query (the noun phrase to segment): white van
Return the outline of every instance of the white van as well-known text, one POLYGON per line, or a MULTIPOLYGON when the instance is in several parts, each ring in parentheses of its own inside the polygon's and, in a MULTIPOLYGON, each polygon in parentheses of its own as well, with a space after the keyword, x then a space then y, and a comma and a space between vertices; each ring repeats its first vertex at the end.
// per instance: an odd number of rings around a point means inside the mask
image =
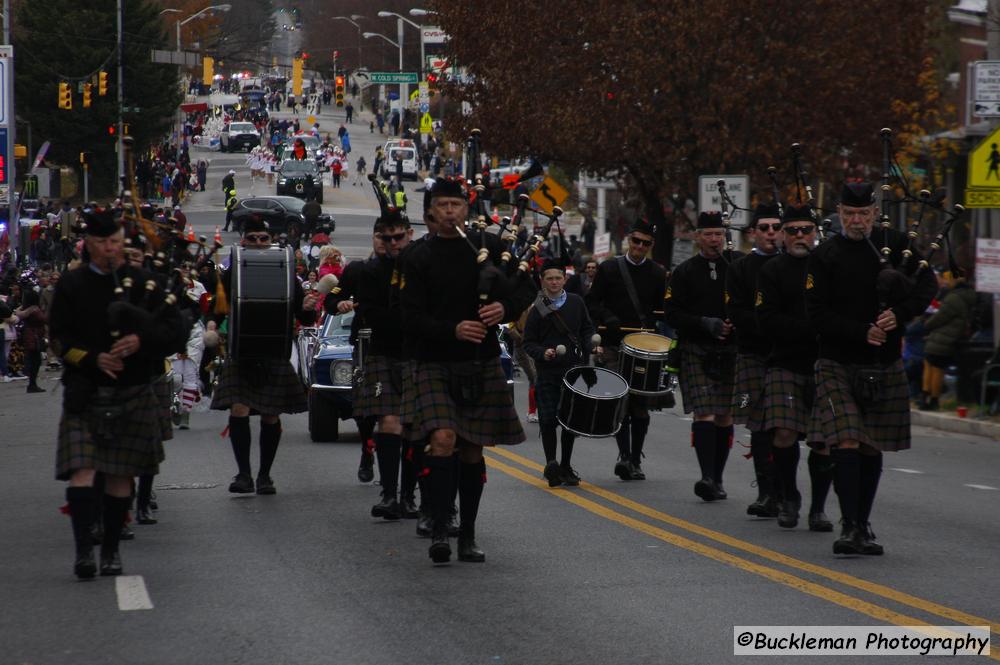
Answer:
POLYGON ((418 179, 419 161, 419 154, 413 142, 409 140, 403 140, 396 143, 388 144, 384 150, 385 158, 381 167, 381 175, 384 179, 388 179, 397 174, 397 160, 402 158, 402 174, 404 178, 418 179))

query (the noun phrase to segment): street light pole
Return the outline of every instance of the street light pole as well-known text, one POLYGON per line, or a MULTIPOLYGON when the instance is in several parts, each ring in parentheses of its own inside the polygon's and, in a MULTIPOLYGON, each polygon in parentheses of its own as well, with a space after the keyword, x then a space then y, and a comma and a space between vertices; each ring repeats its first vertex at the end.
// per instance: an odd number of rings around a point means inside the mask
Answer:
POLYGON ((123 120, 124 92, 123 76, 124 70, 123 64, 124 42, 123 24, 124 0, 117 0, 117 49, 118 53, 117 74, 117 100, 118 112, 117 135, 117 171, 119 187, 119 191, 124 190, 123 180, 125 176, 123 130, 124 125, 123 120))
MULTIPOLYGON (((400 17, 397 21, 397 34, 399 49, 399 70, 402 75, 404 68, 404 45, 403 19, 400 17)), ((400 119, 401 125, 408 105, 408 98, 409 88, 408 83, 401 83, 400 84, 400 105, 401 103, 400 119)))

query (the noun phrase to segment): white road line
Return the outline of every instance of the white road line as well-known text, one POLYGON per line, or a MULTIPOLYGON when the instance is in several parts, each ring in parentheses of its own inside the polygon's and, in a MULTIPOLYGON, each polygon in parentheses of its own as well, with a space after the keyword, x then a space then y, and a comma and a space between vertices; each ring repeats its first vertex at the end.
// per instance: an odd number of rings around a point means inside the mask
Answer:
POLYGON ((140 610, 150 610, 154 608, 148 593, 142 576, 120 576, 115 579, 118 608, 123 611, 140 610))
POLYGON ((965 484, 964 486, 971 488, 982 490, 987 490, 1000 491, 1000 488, 985 485, 973 484, 965 484))
POLYGON ((890 468, 892 470, 904 473, 913 474, 923 474, 924 472, 919 470, 903 468, 890 468))

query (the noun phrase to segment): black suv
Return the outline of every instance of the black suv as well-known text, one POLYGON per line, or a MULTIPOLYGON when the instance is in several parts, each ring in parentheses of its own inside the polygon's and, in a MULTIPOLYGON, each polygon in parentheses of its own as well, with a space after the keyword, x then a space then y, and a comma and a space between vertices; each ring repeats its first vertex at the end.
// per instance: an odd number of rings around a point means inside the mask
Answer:
MULTIPOLYGON (((245 219, 255 215, 261 217, 268 225, 272 235, 286 234, 290 240, 296 240, 300 238, 303 231, 306 227, 306 223, 302 210, 305 203, 302 199, 286 196, 264 196, 262 197, 251 197, 240 200, 233 213, 233 223, 236 231, 240 232, 245 219)), ((335 228, 335 221, 327 214, 321 214, 317 224, 329 226, 331 234, 335 228)))
POLYGON ((323 199, 323 184, 322 175, 314 160, 297 160, 291 159, 284 161, 278 171, 277 186, 276 194, 292 196, 307 200, 314 199, 322 205, 323 199))

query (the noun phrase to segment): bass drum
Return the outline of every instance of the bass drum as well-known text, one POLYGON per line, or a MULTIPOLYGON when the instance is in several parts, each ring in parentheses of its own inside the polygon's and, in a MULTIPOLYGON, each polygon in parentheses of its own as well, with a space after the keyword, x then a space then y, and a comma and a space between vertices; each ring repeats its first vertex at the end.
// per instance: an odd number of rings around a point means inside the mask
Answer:
POLYGON ((628 383, 631 393, 644 396, 658 396, 670 391, 665 377, 672 340, 667 337, 650 333, 632 333, 622 338, 619 371, 628 383))
POLYGON ((292 247, 273 247, 265 249, 251 249, 237 246, 233 248, 230 259, 231 273, 230 307, 227 353, 235 360, 273 358, 290 360, 293 341, 294 257, 292 247))
POLYGON ((565 429, 583 437, 600 438, 613 436, 620 428, 624 415, 628 391, 628 385, 624 379, 613 371, 597 367, 581 366, 570 369, 564 377, 557 414, 557 420, 565 429))

